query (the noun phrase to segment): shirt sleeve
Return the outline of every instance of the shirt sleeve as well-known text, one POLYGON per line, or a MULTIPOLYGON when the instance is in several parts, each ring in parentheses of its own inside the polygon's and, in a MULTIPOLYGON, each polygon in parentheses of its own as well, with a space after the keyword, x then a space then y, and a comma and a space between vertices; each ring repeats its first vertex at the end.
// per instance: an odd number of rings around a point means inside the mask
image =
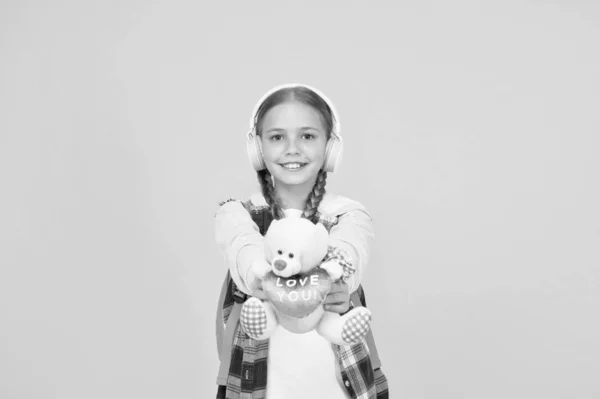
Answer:
POLYGON ((354 292, 360 285, 370 256, 373 243, 374 235, 372 220, 371 216, 362 205, 358 205, 353 208, 338 215, 338 221, 330 230, 329 245, 335 248, 338 248, 346 253, 350 259, 347 259, 352 265, 355 270, 350 276, 347 281, 350 292, 354 292))
POLYGON ((249 213, 240 201, 229 201, 219 207, 215 215, 215 239, 220 252, 223 256, 230 271, 233 280, 241 291, 249 295, 253 294, 252 293, 246 281, 247 274, 253 261, 261 258, 265 259, 264 242, 264 238, 260 233, 259 228, 252 218, 249 213))

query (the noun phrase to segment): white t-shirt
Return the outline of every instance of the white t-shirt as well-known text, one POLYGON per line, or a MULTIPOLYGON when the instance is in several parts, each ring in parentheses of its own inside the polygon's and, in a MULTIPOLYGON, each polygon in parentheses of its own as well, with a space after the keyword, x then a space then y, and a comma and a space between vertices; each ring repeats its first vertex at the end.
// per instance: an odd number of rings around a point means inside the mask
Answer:
MULTIPOLYGON (((291 399, 300 398, 319 399, 323 398, 332 399, 349 399, 346 389, 343 387, 336 357, 329 342, 314 330, 304 334, 296 334, 288 331, 279 325, 270 338, 269 345, 267 385, 266 394, 266 399, 291 399)), ((285 210, 286 217, 300 217, 302 212, 294 209, 285 210)))

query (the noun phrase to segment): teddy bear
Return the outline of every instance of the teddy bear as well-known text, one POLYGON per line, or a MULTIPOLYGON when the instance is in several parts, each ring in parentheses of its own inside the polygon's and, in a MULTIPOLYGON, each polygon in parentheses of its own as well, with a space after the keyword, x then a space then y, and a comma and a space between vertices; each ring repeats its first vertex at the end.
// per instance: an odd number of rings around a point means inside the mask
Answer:
POLYGON ((291 332, 300 334, 315 330, 328 341, 334 344, 343 346, 356 344, 364 338, 370 329, 371 313, 366 307, 356 307, 343 315, 323 310, 323 303, 333 283, 342 276, 343 268, 335 259, 321 263, 327 254, 329 233, 322 223, 315 224, 304 218, 286 218, 272 221, 265 235, 265 248, 266 262, 253 263, 253 272, 261 281, 266 300, 250 297, 241 308, 240 323, 247 335, 254 339, 261 340, 268 339, 279 325, 291 332))

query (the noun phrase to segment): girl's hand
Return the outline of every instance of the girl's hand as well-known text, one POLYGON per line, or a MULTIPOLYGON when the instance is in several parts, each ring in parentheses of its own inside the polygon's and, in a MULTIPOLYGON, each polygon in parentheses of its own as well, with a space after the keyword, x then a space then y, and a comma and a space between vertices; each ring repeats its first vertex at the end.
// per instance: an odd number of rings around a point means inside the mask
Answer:
POLYGON ((267 299, 264 291, 262 287, 262 281, 258 279, 251 279, 248 284, 250 289, 251 289, 251 296, 262 300, 267 299))
POLYGON ((255 297, 259 299, 263 300, 267 299, 266 295, 261 286, 260 288, 255 289, 252 293, 252 297, 255 297))
POLYGON ((270 263, 263 259, 258 259, 253 262, 250 267, 250 274, 255 278, 260 280, 264 279, 267 274, 273 269, 270 263))
POLYGON ((339 280, 331 285, 331 289, 324 301, 324 309, 328 311, 341 314, 347 312, 350 306, 350 295, 348 286, 343 280, 339 280))
POLYGON ((265 276, 271 269, 271 265, 264 260, 258 260, 253 262, 247 275, 247 280, 246 282, 251 291, 253 297, 260 299, 266 299, 266 295, 262 288, 262 280, 265 276))

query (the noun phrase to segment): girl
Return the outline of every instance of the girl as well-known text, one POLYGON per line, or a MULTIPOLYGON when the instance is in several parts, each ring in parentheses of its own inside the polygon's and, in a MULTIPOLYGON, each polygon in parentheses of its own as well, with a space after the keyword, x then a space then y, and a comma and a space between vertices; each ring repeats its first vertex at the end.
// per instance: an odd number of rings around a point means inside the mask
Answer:
POLYGON ((229 269, 220 301, 217 322, 218 341, 221 363, 217 398, 313 398, 344 399, 348 398, 375 399, 388 398, 387 380, 382 372, 372 338, 347 346, 332 345, 315 331, 295 335, 279 326, 268 340, 258 341, 245 334, 239 324, 239 307, 250 296, 265 298, 254 272, 266 266, 263 244, 263 236, 271 220, 287 217, 301 217, 324 224, 328 229, 330 250, 325 262, 339 262, 344 271, 343 278, 334 284, 324 303, 326 310, 342 314, 351 308, 350 294, 354 298, 352 303, 365 305, 360 284, 367 264, 373 234, 371 218, 361 203, 325 192, 327 172, 333 172, 340 160, 342 150, 338 118, 330 101, 316 90, 304 85, 282 85, 267 93, 255 107, 247 143, 249 156, 258 176, 262 193, 254 195, 245 203, 229 199, 220 205, 215 218, 215 235, 218 247, 228 263, 229 269), (219 332, 225 327, 224 337, 220 339, 219 332))

